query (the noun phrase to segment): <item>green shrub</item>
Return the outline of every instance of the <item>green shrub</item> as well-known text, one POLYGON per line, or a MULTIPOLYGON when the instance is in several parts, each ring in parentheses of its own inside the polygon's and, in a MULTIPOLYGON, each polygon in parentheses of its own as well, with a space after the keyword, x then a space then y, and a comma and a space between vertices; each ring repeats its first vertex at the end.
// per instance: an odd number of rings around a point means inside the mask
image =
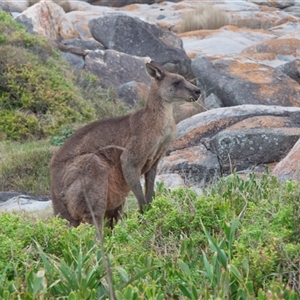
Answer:
POLYGON ((38 60, 36 56, 23 49, 18 48, 8 45, 6 46, 0 46, 0 68, 1 72, 0 81, 0 104, 2 119, 0 126, 0 130, 4 132, 11 139, 23 139, 31 137, 41 138, 54 133, 64 124, 91 119, 94 117, 94 110, 91 103, 84 101, 80 92, 74 85, 58 64, 63 63, 50 58, 44 63, 38 60), (28 121, 25 121, 27 116, 29 116, 28 121))
POLYGON ((46 38, 40 36, 27 33, 24 27, 12 19, 10 15, 0 10, 0 130, 1 134, 0 140, 17 140, 40 139, 51 136, 58 136, 60 130, 71 124, 83 124, 98 118, 109 117, 127 113, 129 110, 128 106, 118 99, 114 91, 99 88, 97 77, 85 72, 71 70, 67 62, 61 58, 59 53, 46 38))
POLYGON ((50 184, 49 167, 49 163, 56 149, 56 148, 52 146, 50 147, 48 143, 42 142, 34 142, 25 144, 11 143, 6 143, 0 144, 0 148, 3 155, 0 159, 0 190, 4 191, 17 190, 38 195, 49 195, 50 184))
MULTIPOLYGON (((244 180, 235 174, 221 180, 198 197, 193 190, 179 189, 175 191, 169 191, 160 187, 149 209, 142 216, 135 210, 130 212, 117 224, 112 232, 106 230, 105 247, 110 261, 114 284, 114 289, 118 299, 218 299, 284 299, 297 300, 300 292, 299 279, 299 202, 300 188, 299 184, 291 181, 281 184, 267 173, 259 178, 252 174, 244 180)), ((9 299, 18 295, 34 299, 33 294, 40 298, 51 299, 59 296, 65 299, 77 299, 95 297, 108 297, 108 283, 105 277, 101 254, 94 241, 94 228, 84 224, 76 228, 68 228, 63 220, 54 218, 43 222, 5 214, 0 216, 1 227, 0 232, 0 267, 3 271, 0 275, 0 298, 9 299), (94 276, 100 278, 97 282, 93 280, 94 276)))

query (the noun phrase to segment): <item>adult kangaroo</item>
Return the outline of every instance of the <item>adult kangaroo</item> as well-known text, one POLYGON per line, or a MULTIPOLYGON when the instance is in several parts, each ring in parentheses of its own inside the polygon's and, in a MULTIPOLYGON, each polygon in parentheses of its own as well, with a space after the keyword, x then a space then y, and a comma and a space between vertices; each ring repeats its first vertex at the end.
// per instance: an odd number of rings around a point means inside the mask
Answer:
POLYGON ((72 226, 77 226, 82 222, 87 222, 95 225, 93 219, 101 226, 105 214, 110 220, 111 227, 113 227, 113 221, 118 219, 119 214, 122 210, 126 197, 131 189, 138 201, 140 211, 142 212, 145 205, 151 203, 157 167, 159 161, 175 138, 177 130, 173 116, 172 103, 180 101, 193 101, 198 99, 200 95, 200 89, 187 81, 180 75, 168 72, 153 61, 146 64, 146 70, 152 79, 152 83, 146 106, 128 115, 95 121, 81 128, 68 138, 52 159, 50 164, 51 182, 51 195, 55 214, 68 220, 72 226), (140 181, 140 175, 145 175, 145 194, 143 190, 140 181))

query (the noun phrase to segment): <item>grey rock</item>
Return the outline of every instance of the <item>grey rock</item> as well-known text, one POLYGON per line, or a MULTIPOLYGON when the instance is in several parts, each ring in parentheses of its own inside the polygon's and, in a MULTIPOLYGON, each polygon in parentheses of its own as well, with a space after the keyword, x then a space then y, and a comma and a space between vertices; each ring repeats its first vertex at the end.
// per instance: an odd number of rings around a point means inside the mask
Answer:
POLYGON ((177 173, 184 179, 186 184, 202 188, 222 176, 231 174, 233 170, 244 173, 250 170, 264 170, 266 165, 278 162, 286 156, 300 137, 300 108, 275 106, 251 105, 243 105, 241 106, 218 108, 201 113, 183 121, 178 124, 178 134, 177 138, 159 165, 159 174, 177 173))
POLYGON ((139 81, 145 83, 146 85, 150 85, 151 81, 150 77, 146 74, 145 65, 146 58, 141 58, 135 57, 127 54, 118 52, 113 50, 99 50, 95 51, 92 51, 87 54, 85 58, 85 69, 89 71, 95 75, 99 78, 99 83, 102 87, 107 88, 114 86, 115 87, 122 84, 132 81, 139 81))
POLYGON ((162 28, 155 24, 151 24, 143 21, 138 18, 131 17, 120 14, 112 14, 96 19, 92 19, 89 23, 90 30, 93 37, 102 44, 103 44, 106 49, 111 49, 131 55, 143 57, 147 56, 161 65, 169 71, 177 72, 189 78, 193 77, 191 69, 191 61, 183 50, 182 43, 179 37, 167 30, 162 28))
POLYGON ((206 94, 214 93, 220 100, 224 106, 231 106, 247 104, 253 104, 291 106, 300 106, 300 86, 293 80, 279 70, 241 57, 211 58, 204 56, 198 56, 192 62, 192 68, 197 80, 197 85, 207 92, 206 94))
POLYGON ((84 50, 94 50, 92 51, 99 50, 104 50, 104 46, 99 43, 95 41, 88 41, 77 38, 71 38, 73 39, 63 40, 59 43, 61 44, 69 47, 75 47, 84 50))
POLYGON ((174 151, 160 161, 158 168, 158 174, 170 174, 174 173, 180 175, 184 180, 185 184, 193 186, 202 187, 206 186, 214 182, 221 177, 221 172, 220 167, 217 155, 207 150, 205 146, 201 144, 196 145, 198 146, 190 147, 186 148, 179 151, 174 151))
POLYGON ((16 21, 24 25, 27 31, 28 32, 32 34, 36 34, 35 30, 34 32, 34 28, 33 24, 32 19, 23 14, 21 14, 15 18, 16 21))
POLYGON ((230 127, 217 134, 204 145, 218 156, 220 165, 222 169, 222 174, 230 174, 233 170, 240 171, 258 165, 271 163, 279 161, 287 155, 290 150, 300 137, 300 128, 291 130, 287 129, 270 128, 258 129, 245 129, 239 128, 233 131, 230 127))
POLYGON ((20 197, 30 199, 36 201, 48 201, 50 200, 48 196, 38 196, 29 194, 24 192, 18 191, 9 191, 11 192, 0 191, 0 203, 5 202, 11 199, 16 197, 20 197))
POLYGON ((120 85, 116 88, 118 95, 124 102, 131 106, 133 106, 141 102, 141 100, 146 100, 147 96, 149 92, 150 88, 143 84, 144 83, 139 83, 135 81, 131 81, 120 85))
POLYGON ((82 56, 67 52, 66 52, 62 54, 62 58, 69 62, 70 66, 78 70, 80 70, 84 69, 85 65, 85 62, 82 56))
POLYGON ((299 85, 300 83, 300 59, 294 59, 292 61, 282 65, 278 66, 277 69, 291 78, 298 82, 299 85))
POLYGON ((205 106, 208 110, 218 108, 223 107, 223 104, 219 98, 213 93, 212 92, 209 96, 204 99, 204 104, 205 106))

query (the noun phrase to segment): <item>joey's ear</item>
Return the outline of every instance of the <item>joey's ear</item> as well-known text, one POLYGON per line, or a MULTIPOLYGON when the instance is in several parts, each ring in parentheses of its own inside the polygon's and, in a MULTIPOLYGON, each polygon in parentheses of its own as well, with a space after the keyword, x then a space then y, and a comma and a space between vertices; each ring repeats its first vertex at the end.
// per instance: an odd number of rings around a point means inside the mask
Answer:
POLYGON ((150 63, 146 63, 146 69, 149 76, 159 81, 163 79, 165 75, 164 70, 157 64, 151 61, 150 63))

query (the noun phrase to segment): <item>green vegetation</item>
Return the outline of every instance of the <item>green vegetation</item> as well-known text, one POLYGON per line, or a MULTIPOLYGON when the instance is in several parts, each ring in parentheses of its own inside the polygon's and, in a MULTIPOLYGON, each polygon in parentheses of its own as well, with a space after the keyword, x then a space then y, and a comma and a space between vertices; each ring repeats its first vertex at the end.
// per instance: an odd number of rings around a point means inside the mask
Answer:
MULTIPOLYGON (((281 184, 267 172, 259 178, 252 174, 244 180, 235 174, 222 179, 199 196, 193 190, 181 189, 169 191, 159 184, 152 206, 142 215, 138 214, 136 200, 126 207, 126 214, 111 233, 106 227, 104 242, 113 277, 113 286, 117 299, 208 299, 299 299, 300 291, 299 267, 300 263, 300 184, 291 181, 281 184)), ((128 109, 123 103, 118 101, 114 91, 98 89, 96 77, 88 74, 71 71, 59 57, 48 41, 38 36, 30 35, 6 13, 0 11, 0 190, 21 190, 36 194, 49 194, 49 162, 54 152, 73 131, 87 121, 127 113, 128 109)), ((95 239, 95 229, 85 223, 76 228, 70 228, 65 221, 54 217, 38 218, 30 214, 0 213, 0 299, 67 299, 71 300, 92 299, 108 299, 109 288, 99 243, 95 239)), ((208 14, 205 20, 205 15, 192 22, 199 24, 199 20, 216 22, 218 18, 208 14)), ((200 24, 200 29, 211 28, 200 24)))
POLYGON ((0 133, 0 140, 17 140, 40 139, 55 135, 67 124, 83 123, 107 116, 117 115, 128 111, 127 107, 120 101, 116 99, 116 95, 109 91, 100 89, 94 76, 81 72, 74 72, 68 67, 67 62, 61 59, 58 53, 45 38, 27 33, 23 27, 12 19, 10 15, 0 10, 0 133))
POLYGON ((29 193, 40 195, 48 195, 50 187, 49 168, 49 164, 52 156, 57 148, 53 146, 50 146, 48 142, 42 142, 30 142, 26 143, 6 142, 0 143, 0 190, 5 191, 16 190, 25 191, 29 193))
MULTIPOLYGON (((117 299, 299 299, 300 231, 299 227, 300 215, 299 204, 300 186, 293 182, 280 183, 268 173, 259 178, 251 174, 249 178, 243 179, 235 174, 223 179, 199 196, 194 191, 181 189, 169 191, 160 186, 150 209, 142 216, 135 209, 131 209, 112 232, 105 228, 105 246, 110 262, 117 299)), ((94 240, 94 228, 84 224, 76 228, 69 228, 63 220, 52 218, 43 221, 11 214, 1 214, 0 245, 0 295, 1 299, 31 299, 106 299, 108 295, 108 285, 105 275, 100 247, 94 240)))

